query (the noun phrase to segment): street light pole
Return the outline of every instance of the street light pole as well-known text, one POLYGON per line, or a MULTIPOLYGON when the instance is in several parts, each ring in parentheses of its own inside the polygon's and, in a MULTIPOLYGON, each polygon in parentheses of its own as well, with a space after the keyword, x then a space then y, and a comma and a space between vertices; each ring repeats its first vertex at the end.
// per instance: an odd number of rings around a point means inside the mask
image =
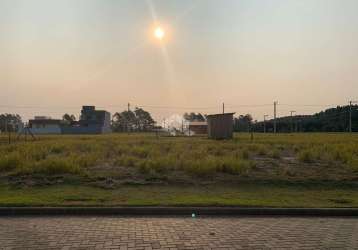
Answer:
POLYGON ((274 103, 274 132, 276 135, 277 129, 277 120, 276 122, 277 114, 277 106, 278 102, 276 100, 274 103))

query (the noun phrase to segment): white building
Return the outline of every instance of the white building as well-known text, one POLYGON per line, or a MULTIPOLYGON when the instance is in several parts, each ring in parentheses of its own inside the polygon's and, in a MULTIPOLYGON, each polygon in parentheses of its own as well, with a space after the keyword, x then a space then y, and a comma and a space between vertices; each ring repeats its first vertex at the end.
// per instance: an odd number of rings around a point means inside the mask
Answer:
POLYGON ((30 131, 34 134, 61 134, 61 120, 52 119, 49 117, 40 116, 36 116, 33 120, 29 120, 29 127, 30 131))

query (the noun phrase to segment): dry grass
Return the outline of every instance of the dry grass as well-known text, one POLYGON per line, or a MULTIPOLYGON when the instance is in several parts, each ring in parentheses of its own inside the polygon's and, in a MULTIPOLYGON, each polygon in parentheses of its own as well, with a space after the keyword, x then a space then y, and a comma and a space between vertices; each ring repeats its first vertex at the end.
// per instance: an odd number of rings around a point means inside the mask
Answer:
POLYGON ((6 144, 6 136, 0 136, 0 162, 0 172, 19 175, 39 173, 49 175, 67 174, 84 175, 91 175, 90 169, 94 166, 108 165, 117 168, 123 167, 132 168, 142 174, 155 175, 163 175, 177 171, 183 172, 189 176, 196 177, 213 177, 220 173, 239 176, 247 176, 256 177, 252 173, 257 172, 256 164, 262 164, 262 159, 273 162, 278 166, 284 164, 284 157, 290 157, 295 159, 294 163, 298 166, 305 165, 312 165, 333 166, 339 170, 345 169, 347 175, 353 177, 357 175, 358 167, 358 135, 317 133, 318 134, 281 134, 277 135, 267 134, 255 134, 253 142, 248 134, 236 134, 234 140, 228 141, 214 141, 201 137, 183 138, 162 137, 158 139, 152 134, 118 134, 94 136, 43 136, 36 142, 19 142, 10 145, 6 144))

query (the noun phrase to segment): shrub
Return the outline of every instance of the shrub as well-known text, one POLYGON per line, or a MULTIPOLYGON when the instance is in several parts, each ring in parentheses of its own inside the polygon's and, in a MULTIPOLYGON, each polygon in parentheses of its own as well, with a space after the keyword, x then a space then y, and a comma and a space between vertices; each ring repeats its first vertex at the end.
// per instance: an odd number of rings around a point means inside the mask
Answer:
POLYGON ((0 157, 0 172, 3 172, 10 171, 17 168, 23 161, 19 153, 15 152, 14 152, 7 155, 4 155, 0 157))
POLYGON ((343 151, 339 150, 334 150, 333 155, 332 155, 334 160, 337 161, 344 163, 346 163, 350 160, 350 156, 348 152, 343 151))
POLYGON ((115 164, 118 166, 132 167, 135 166, 137 159, 135 157, 126 155, 124 155, 120 156, 120 157, 116 159, 115 164))
POLYGON ((243 150, 241 154, 242 159, 247 159, 245 160, 249 159, 249 152, 247 150, 243 150))
POLYGON ((251 168, 252 164, 248 161, 244 159, 225 158, 225 159, 220 160, 220 164, 218 168, 217 166, 217 171, 233 174, 242 174, 246 172, 251 168))
POLYGON ((57 144, 57 145, 52 146, 50 149, 50 153, 55 154, 60 154, 64 152, 66 148, 64 145, 57 144))
POLYGON ((273 149, 271 152, 271 157, 275 159, 280 159, 281 158, 280 151, 277 149, 273 149))
POLYGON ((133 148, 131 153, 136 157, 143 158, 147 158, 149 156, 150 152, 150 148, 148 147, 140 146, 142 147, 135 147, 133 148))
POLYGON ((267 155, 267 150, 265 146, 260 146, 258 150, 258 154, 261 156, 263 156, 267 155))
POLYGON ((199 177, 212 176, 217 170, 217 163, 213 157, 211 157, 201 160, 195 159, 197 160, 189 160, 185 161, 183 166, 185 171, 191 174, 199 177))
POLYGON ((84 168, 95 165, 96 164, 98 160, 98 156, 95 154, 84 154, 86 155, 72 156, 72 161, 76 162, 81 168, 84 168))
MULTIPOLYGON (((164 157, 153 159, 149 159, 143 162, 144 166, 144 167, 148 169, 152 169, 157 172, 159 173, 163 173, 167 171, 169 169, 174 169, 176 164, 175 159, 173 159, 173 157, 166 156, 168 157, 164 157)), ((143 169, 143 166, 142 167, 143 169)))
POLYGON ((312 163, 314 162, 314 158, 315 158, 312 151, 310 150, 304 150, 299 152, 298 157, 299 161, 306 163, 312 163))
POLYGON ((348 163, 348 166, 354 170, 352 171, 358 172, 358 157, 354 157, 350 159, 348 163))
POLYGON ((76 162, 66 159, 52 157, 38 162, 33 165, 33 171, 36 173, 41 173, 51 175, 60 174, 64 174, 68 173, 73 174, 77 174, 81 172, 81 170, 79 166, 76 162))

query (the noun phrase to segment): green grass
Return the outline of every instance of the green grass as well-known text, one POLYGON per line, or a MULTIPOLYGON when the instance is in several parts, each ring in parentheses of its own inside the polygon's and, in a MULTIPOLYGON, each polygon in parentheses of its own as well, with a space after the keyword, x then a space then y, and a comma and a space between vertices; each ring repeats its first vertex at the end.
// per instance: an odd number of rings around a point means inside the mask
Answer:
POLYGON ((0 206, 150 206, 246 206, 269 207, 358 207, 358 188, 354 187, 326 186, 328 185, 283 184, 243 183, 236 185, 216 185, 194 186, 168 186, 164 187, 159 185, 141 186, 130 186, 126 185, 114 190, 107 190, 87 186, 69 185, 55 185, 46 187, 20 188, 16 188, 8 186, 0 186, 0 206))

